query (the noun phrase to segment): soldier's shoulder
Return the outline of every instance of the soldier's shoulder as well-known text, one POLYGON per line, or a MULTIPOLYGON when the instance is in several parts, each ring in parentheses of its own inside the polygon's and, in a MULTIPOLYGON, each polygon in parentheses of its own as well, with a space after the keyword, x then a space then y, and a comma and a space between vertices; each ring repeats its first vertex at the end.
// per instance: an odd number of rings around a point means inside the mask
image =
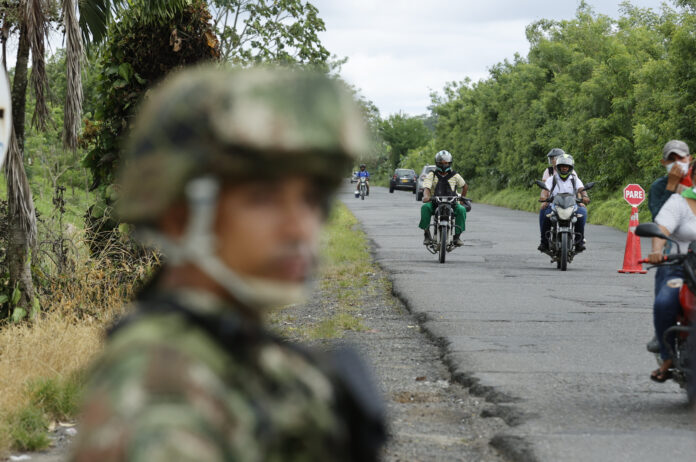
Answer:
POLYGON ((103 446, 104 451, 118 450, 118 444, 131 448, 139 443, 130 436, 134 430, 156 434, 158 446, 177 451, 179 442, 168 439, 174 434, 185 434, 220 454, 264 453, 269 442, 256 437, 260 424, 274 429, 276 435, 289 435, 300 430, 314 433, 316 441, 322 441, 329 435, 336 435, 340 427, 334 414, 334 388, 328 376, 303 353, 277 341, 265 341, 250 353, 231 354, 206 332, 195 328, 177 315, 157 315, 140 319, 117 331, 98 360, 88 387, 81 440, 76 447, 83 452, 99 444, 105 431, 122 439, 120 443, 103 446), (206 428, 212 428, 215 434, 233 435, 227 443, 217 444, 217 438, 206 433, 206 428), (297 416, 289 420, 288 415, 297 416))

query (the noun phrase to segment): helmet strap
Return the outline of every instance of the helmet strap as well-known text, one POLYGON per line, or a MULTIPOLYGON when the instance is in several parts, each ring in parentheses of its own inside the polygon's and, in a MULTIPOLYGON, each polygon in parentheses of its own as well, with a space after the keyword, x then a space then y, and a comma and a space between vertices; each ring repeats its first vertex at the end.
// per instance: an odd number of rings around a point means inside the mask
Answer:
POLYGON ((217 238, 213 230, 217 212, 218 196, 220 187, 218 179, 210 177, 202 177, 190 181, 186 188, 186 196, 190 214, 185 232, 181 239, 176 241, 153 229, 139 231, 139 238, 161 250, 167 257, 170 263, 175 266, 187 263, 192 263, 218 284, 230 295, 239 302, 249 307, 263 309, 301 302, 305 299, 308 291, 306 284, 285 283, 250 277, 242 277, 224 263, 216 253, 217 238))

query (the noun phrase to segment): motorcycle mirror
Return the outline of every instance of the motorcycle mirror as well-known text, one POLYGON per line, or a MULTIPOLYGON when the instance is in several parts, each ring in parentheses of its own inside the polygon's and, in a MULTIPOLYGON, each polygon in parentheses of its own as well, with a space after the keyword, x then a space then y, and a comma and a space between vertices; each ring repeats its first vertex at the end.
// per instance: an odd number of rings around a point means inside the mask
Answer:
POLYGON ((549 190, 545 183, 539 180, 535 180, 536 185, 540 187, 541 189, 549 191, 547 190, 549 190))
POLYGON ((643 223, 638 225, 635 230, 635 235, 642 237, 654 237, 669 240, 673 240, 664 235, 658 225, 652 222, 647 223, 643 223))
POLYGON ((586 191, 594 187, 596 183, 597 182, 589 182, 591 183, 587 183, 584 187, 585 192, 586 191))

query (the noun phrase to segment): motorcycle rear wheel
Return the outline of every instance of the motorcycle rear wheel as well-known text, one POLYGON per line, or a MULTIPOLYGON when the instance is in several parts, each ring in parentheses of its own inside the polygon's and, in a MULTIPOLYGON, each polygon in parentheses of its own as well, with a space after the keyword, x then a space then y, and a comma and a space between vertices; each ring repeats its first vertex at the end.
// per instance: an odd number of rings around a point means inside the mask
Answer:
POLYGON ((561 271, 566 271, 568 262, 569 244, 568 237, 569 237, 567 233, 563 233, 561 240, 561 253, 559 261, 560 263, 560 267, 561 271))
POLYGON ((443 225, 444 226, 440 226, 440 230, 439 232, 440 236, 439 259, 439 263, 445 263, 446 254, 447 240, 448 234, 447 227, 443 225))

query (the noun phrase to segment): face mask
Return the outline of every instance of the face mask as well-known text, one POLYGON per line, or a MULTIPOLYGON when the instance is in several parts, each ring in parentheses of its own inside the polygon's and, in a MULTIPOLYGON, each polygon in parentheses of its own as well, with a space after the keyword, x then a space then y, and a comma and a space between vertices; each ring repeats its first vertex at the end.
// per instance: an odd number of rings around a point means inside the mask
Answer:
POLYGON ((679 169, 682 176, 686 174, 688 172, 689 164, 688 162, 684 162, 676 161, 665 166, 668 174, 671 172, 673 168, 677 168, 679 169))

